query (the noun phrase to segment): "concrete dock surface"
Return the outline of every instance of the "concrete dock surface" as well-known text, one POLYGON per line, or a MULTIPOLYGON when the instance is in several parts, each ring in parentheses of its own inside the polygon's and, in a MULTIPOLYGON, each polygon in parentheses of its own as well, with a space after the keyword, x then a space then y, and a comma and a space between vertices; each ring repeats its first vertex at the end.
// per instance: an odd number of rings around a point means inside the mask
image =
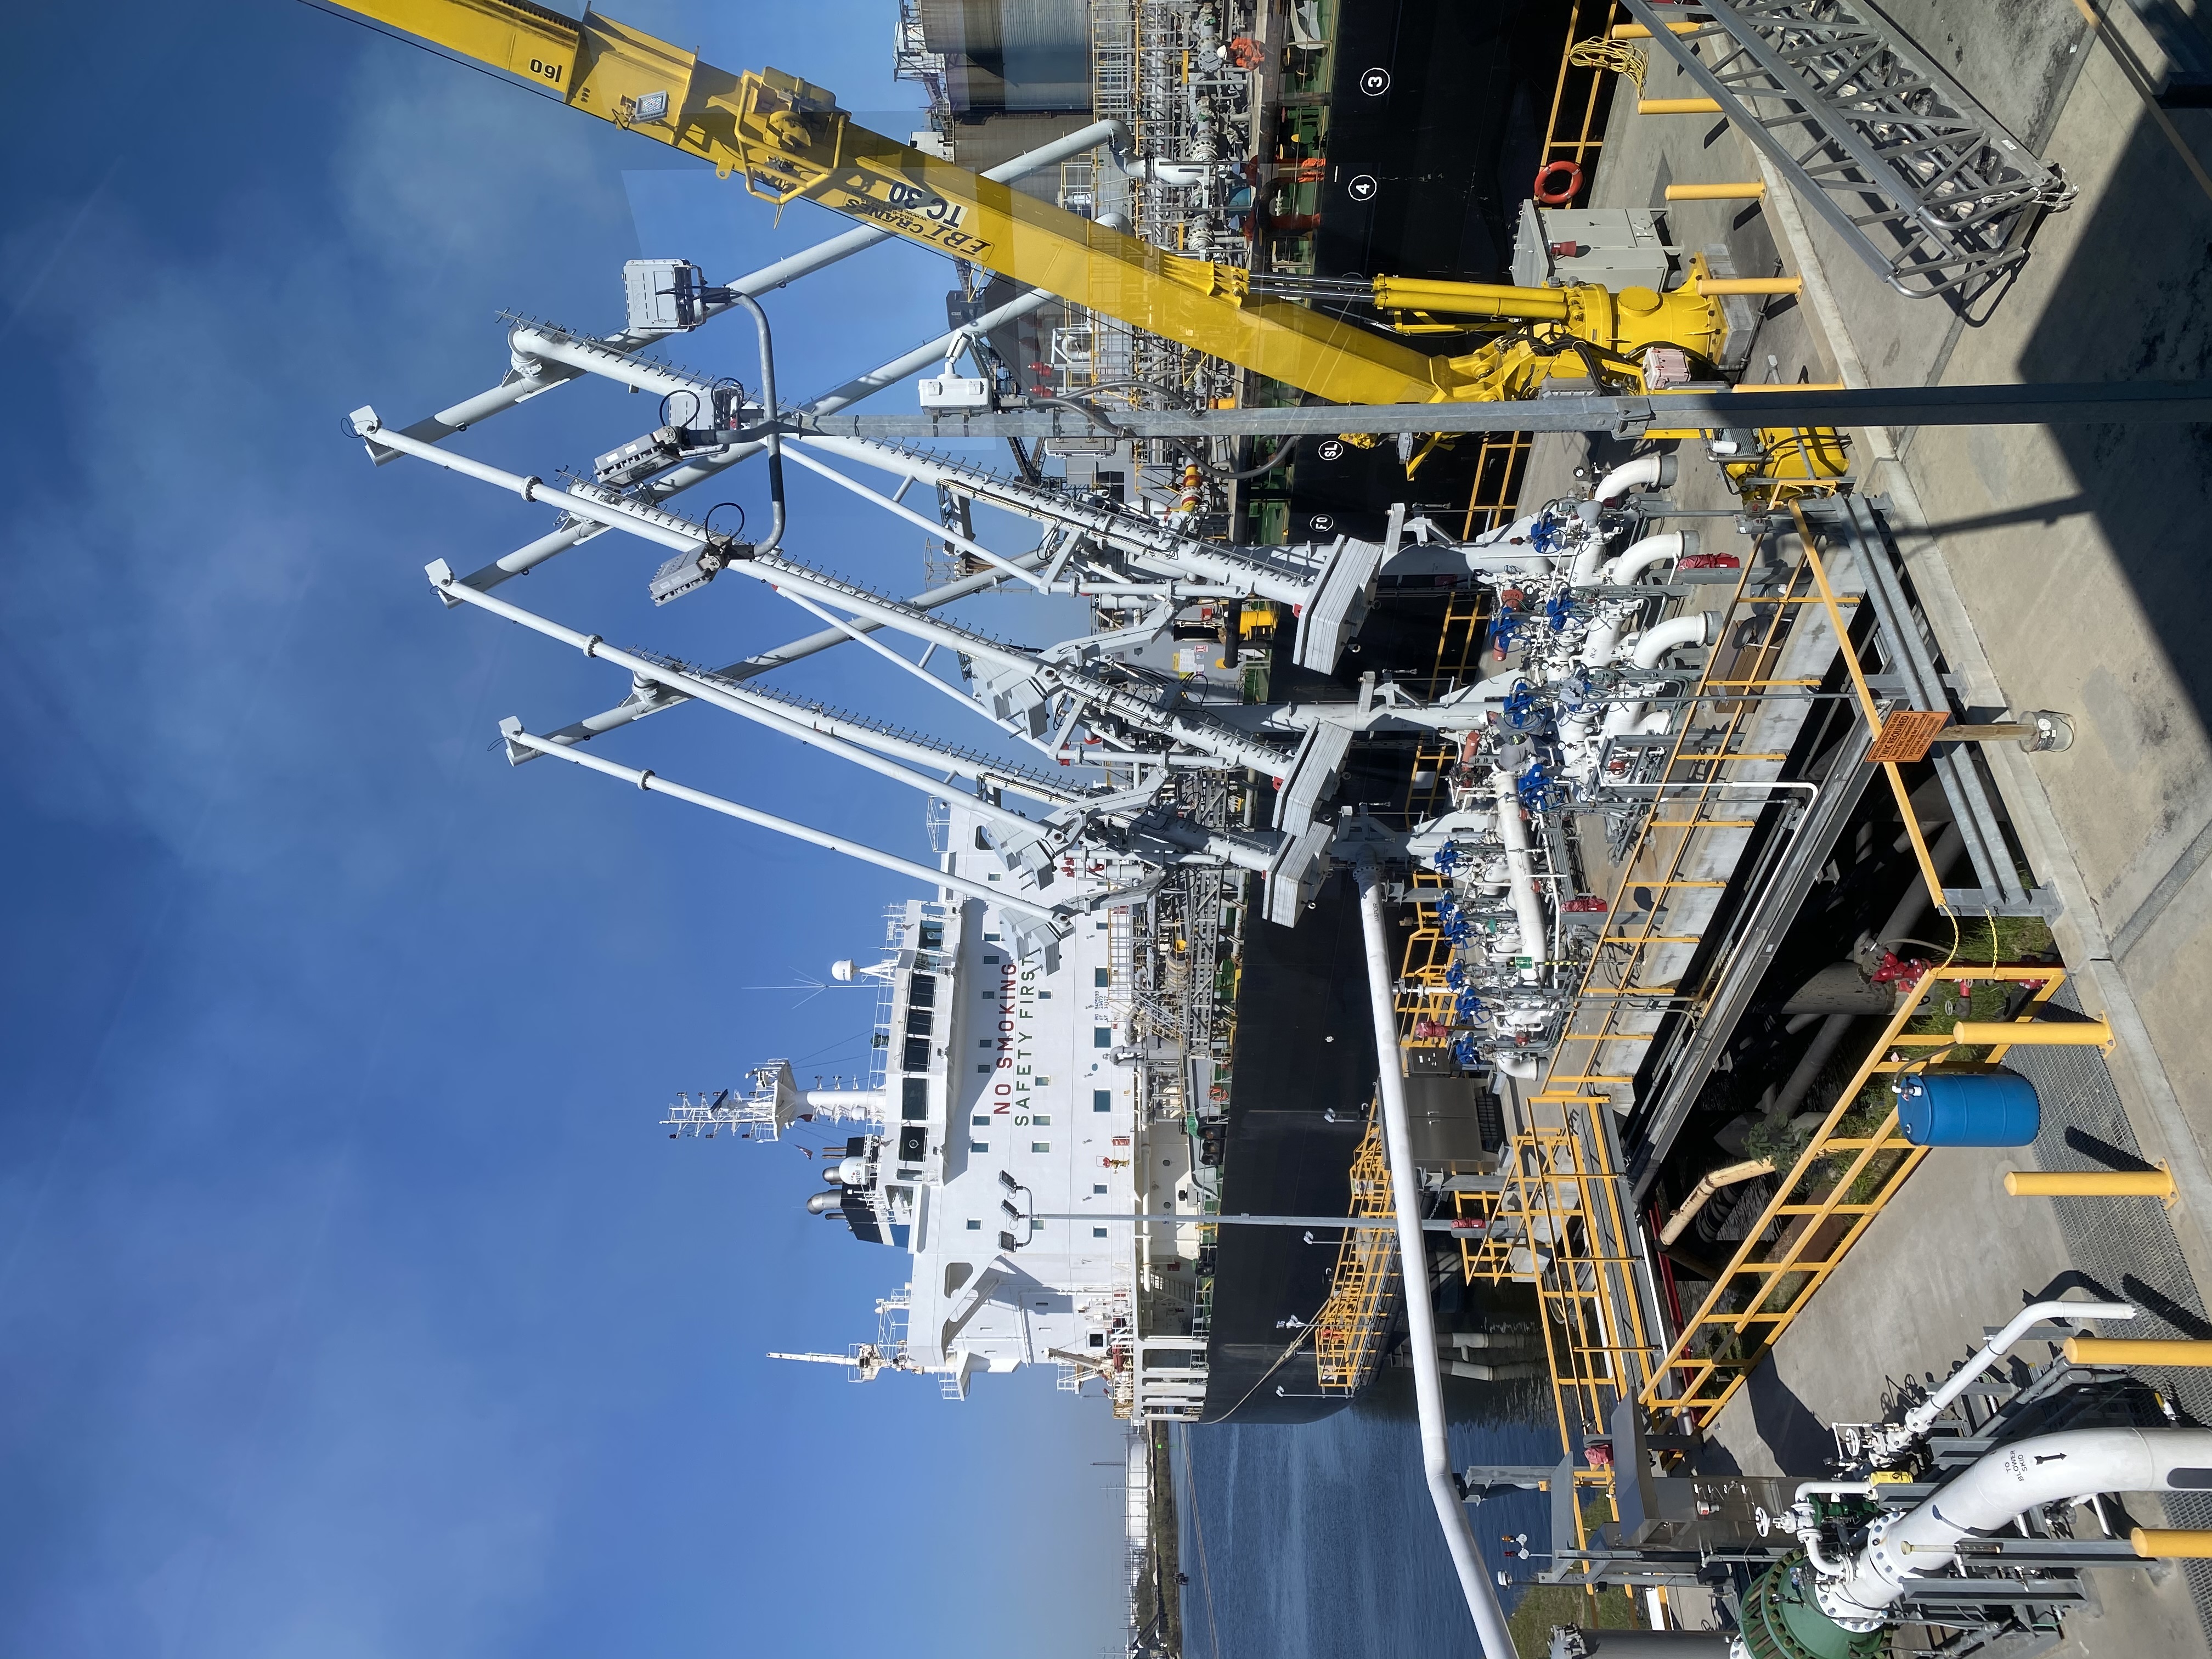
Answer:
MULTIPOLYGON (((2212 1335, 2199 1288, 2212 1276, 2212 428, 2025 426, 1853 431, 1853 474, 1862 491, 1890 497, 1890 522, 1972 719, 2044 708, 2072 716, 2076 741, 2060 755, 1985 749, 2036 878, 2063 903, 2052 927, 2081 1008, 2110 1019, 2119 1041, 2110 1058, 2074 1051, 2038 1079, 2047 1115, 2043 1140, 2020 1153, 1941 1150, 1924 1164, 1716 1424, 1709 1454, 1718 1468, 1817 1474, 1833 1453, 1826 1424, 1877 1418, 1903 1379, 1939 1380, 2025 1302, 2055 1294, 2113 1294, 2146 1306, 2130 1334, 2212 1335), (2170 1218, 2151 1200, 2106 1200, 2106 1209, 2008 1197, 2001 1177, 2011 1167, 2086 1167, 2117 1140, 2127 1153, 2170 1165, 2180 1192, 2170 1218)), ((2174 146, 2212 158, 2212 112, 2178 108, 2156 119, 2113 49, 2133 55, 2154 81, 2166 66, 2154 40, 2127 7, 2112 7, 2096 31, 2069 0, 1887 0, 1887 13, 2078 191, 2070 207, 2044 218, 2016 274, 1969 304, 1898 295, 1769 171, 1766 202, 1666 203, 1666 185, 1760 179, 1758 152, 1717 115, 1637 114, 1633 88, 1621 82, 1589 204, 1662 210, 1677 248, 1726 247, 1737 275, 1799 274, 1805 291, 1771 305, 1745 378, 1885 386, 2212 376, 2212 198, 2174 146)), ((2212 1576, 2198 1563, 2156 1573, 2123 1568, 2092 1575, 2100 1606, 2072 1617, 2061 1653, 2155 1655, 2206 1652, 2212 1576)), ((1552 436, 1536 440, 1524 501, 1566 494, 1576 466, 1617 459, 1613 447, 1552 436)), ((1700 90, 1653 43, 1645 95, 1679 99, 1700 90)), ((1685 466, 1683 506, 1725 504, 1708 466, 1685 466)), ((2172 1378, 2171 1398, 2212 1421, 2194 1374, 2172 1378)), ((1735 551, 1724 520, 1708 520, 1710 548, 1735 551)))

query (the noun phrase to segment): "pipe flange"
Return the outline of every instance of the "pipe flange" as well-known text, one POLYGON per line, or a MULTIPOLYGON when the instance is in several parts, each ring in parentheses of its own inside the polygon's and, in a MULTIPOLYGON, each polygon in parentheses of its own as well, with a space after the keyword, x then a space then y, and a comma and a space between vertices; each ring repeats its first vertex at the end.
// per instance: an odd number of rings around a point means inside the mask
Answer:
POLYGON ((1868 1613, 1867 1610, 1841 1595, 1826 1581, 1820 1581, 1814 1587, 1814 1602, 1820 1612, 1840 1629, 1856 1635, 1873 1632, 1884 1628, 1885 1620, 1868 1613))

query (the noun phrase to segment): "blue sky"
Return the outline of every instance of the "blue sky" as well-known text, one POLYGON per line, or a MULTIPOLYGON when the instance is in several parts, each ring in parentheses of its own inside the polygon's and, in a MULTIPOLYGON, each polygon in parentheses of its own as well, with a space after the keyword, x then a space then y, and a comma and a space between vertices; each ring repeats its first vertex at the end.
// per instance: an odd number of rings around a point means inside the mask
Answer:
MULTIPOLYGON (((761 1355, 865 1337, 901 1262, 802 1214, 813 1168, 790 1149, 668 1142, 655 1125, 665 1099, 786 1054, 808 1076, 857 1056, 867 1008, 750 990, 871 949, 899 882, 553 764, 511 769, 488 747, 504 714, 544 730, 615 700, 620 677, 482 615, 440 608, 420 573, 434 556, 467 570, 549 528, 549 512, 413 465, 372 470, 339 421, 362 402, 403 423, 498 378, 502 306, 594 330, 617 326, 623 259, 677 253, 729 276, 842 228, 804 206, 782 216, 649 144, 293 3, 36 9, 15 26, 22 89, 5 110, 8 219, 0 236, 0 407, 10 464, 0 594, 0 690, 15 751, 0 780, 9 899, 0 1078, 0 1650, 44 1658, 828 1651, 884 1641, 920 1655, 1091 1654, 1115 1636, 1119 1601, 1118 1435, 1102 1403, 1054 1395, 1048 1376, 985 1380, 965 1407, 896 1376, 863 1389, 761 1355)), ((606 753, 926 856, 916 801, 695 708, 632 727, 606 753)), ((504 592, 606 637, 720 662, 814 627, 750 585, 726 582, 658 613, 644 599, 653 550, 610 535, 504 592)), ((940 331, 950 268, 919 252, 882 247, 771 300, 787 394, 817 392, 940 331)), ((912 106, 891 80, 889 0, 793 8, 625 0, 617 15, 733 68, 769 62, 833 87, 860 111, 912 106)), ((546 477, 644 428, 646 400, 572 386, 459 439, 467 453, 546 477)), ((916 534, 795 478, 793 550, 888 586, 921 585, 916 534)), ((890 672, 838 652, 783 683, 861 706, 910 706, 890 672)), ((753 379, 750 333, 723 324, 679 343, 681 361, 753 379)), ((759 478, 728 491, 759 512, 759 478)))

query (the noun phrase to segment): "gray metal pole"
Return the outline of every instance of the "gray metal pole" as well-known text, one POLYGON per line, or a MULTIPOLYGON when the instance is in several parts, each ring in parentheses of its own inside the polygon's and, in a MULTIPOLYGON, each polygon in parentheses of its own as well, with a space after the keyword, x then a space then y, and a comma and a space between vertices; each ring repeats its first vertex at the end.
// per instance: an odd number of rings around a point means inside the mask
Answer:
POLYGON ((854 841, 671 781, 648 769, 629 769, 572 748, 550 744, 522 729, 520 721, 510 717, 499 728, 508 744, 530 748, 633 785, 643 791, 660 793, 911 878, 933 888, 948 889, 1032 919, 1034 924, 1064 937, 1068 924, 1054 912, 944 871, 909 860, 854 841))
MULTIPOLYGON (((1785 386, 1771 392, 1719 391, 1613 398, 1565 397, 1505 401, 1369 405, 1324 405, 1196 411, 1112 409, 1109 418, 1123 436, 1203 439, 1257 435, 1326 435, 1346 432, 1594 432, 1636 436, 1649 429, 1751 428, 1778 426, 2055 425, 2095 423, 2200 423, 2212 421, 2212 380, 1887 387, 1824 391, 1785 386)), ((991 413, 826 417, 792 425, 801 434, 890 439, 1096 437, 1105 428, 1077 412, 1060 407, 991 413)))
MULTIPOLYGON (((1131 1212, 1090 1211, 1027 1214, 1024 1219, 1125 1223, 1133 1222, 1142 1224, 1244 1225, 1355 1231, 1395 1231, 1399 1224, 1395 1217, 1368 1218, 1320 1215, 1192 1214, 1163 1212, 1131 1212)), ((1484 1230, 1478 1222, 1440 1218, 1423 1220, 1419 1224, 1426 1231, 1480 1237, 1484 1230)))

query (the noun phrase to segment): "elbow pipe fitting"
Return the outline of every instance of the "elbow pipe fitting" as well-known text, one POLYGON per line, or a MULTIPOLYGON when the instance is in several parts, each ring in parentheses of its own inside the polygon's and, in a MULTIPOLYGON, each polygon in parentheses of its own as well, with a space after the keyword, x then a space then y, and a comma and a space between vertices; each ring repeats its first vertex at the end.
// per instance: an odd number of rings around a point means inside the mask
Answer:
POLYGON ((1649 570, 1664 562, 1697 553, 1699 541, 1695 531, 1665 532, 1635 541, 1609 563, 1603 575, 1607 586, 1626 586, 1633 585, 1649 570))
POLYGON ((1592 492, 1592 500, 1609 504, 1632 488, 1666 488, 1674 483, 1677 475, 1677 464, 1674 454, 1654 454, 1641 456, 1605 474, 1592 492))
POLYGON ((2103 1428, 2059 1431, 1999 1446, 1911 1510, 1876 1522, 1866 1545, 1818 1587, 1820 1610, 1847 1628, 1875 1629, 1915 1577, 1942 1573, 1956 1558, 1956 1542, 1967 1534, 1996 1530, 2029 1510, 2108 1492, 2199 1490, 2212 1479, 2212 1430, 2103 1428))
POLYGON ((1645 630, 1637 639, 1631 659, 1637 668, 1654 669, 1668 650, 1686 647, 1711 645, 1717 640, 1720 619, 1718 613, 1700 612, 1668 620, 1645 630))

